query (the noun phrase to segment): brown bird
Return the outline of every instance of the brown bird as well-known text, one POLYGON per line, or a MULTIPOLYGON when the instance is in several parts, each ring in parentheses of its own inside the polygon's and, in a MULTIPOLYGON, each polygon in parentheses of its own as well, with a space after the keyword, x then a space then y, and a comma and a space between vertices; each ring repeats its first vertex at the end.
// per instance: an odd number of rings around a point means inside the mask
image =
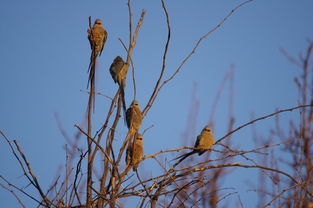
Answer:
POLYGON ((120 56, 117 56, 114 60, 110 67, 110 73, 115 83, 118 83, 120 90, 122 98, 123 104, 123 108, 125 114, 126 111, 125 94, 124 95, 126 84, 127 65, 120 56))
POLYGON ((102 20, 100 19, 96 19, 92 29, 88 29, 88 37, 91 47, 92 50, 94 50, 95 54, 94 54, 96 58, 99 55, 101 55, 104 45, 107 39, 107 32, 104 28, 102 24, 102 20))
POLYGON ((88 34, 88 37, 92 51, 90 62, 88 70, 89 73, 88 86, 91 81, 94 80, 95 73, 95 69, 96 57, 101 55, 105 43, 107 39, 107 32, 104 28, 102 24, 102 20, 100 19, 96 19, 94 24, 92 28, 87 30, 88 34))
POLYGON ((126 151, 126 155, 125 162, 126 160, 126 165, 132 167, 134 171, 136 170, 139 164, 142 159, 143 155, 143 138, 141 134, 137 134, 137 135, 133 144, 131 141, 126 151))
POLYGON ((194 146, 195 150, 198 154, 199 155, 201 155, 214 144, 214 137, 210 127, 209 126, 205 126, 201 132, 201 134, 197 136, 197 139, 194 146))
POLYGON ((126 114, 126 122, 129 129, 129 130, 133 130, 138 131, 141 125, 142 121, 142 114, 140 110, 138 101, 134 100, 131 104, 129 108, 127 109, 126 114))
POLYGON ((188 157, 193 154, 198 153, 198 155, 202 155, 205 151, 211 148, 214 143, 214 137, 210 127, 207 124, 202 130, 200 134, 200 135, 197 136, 197 139, 194 146, 194 150, 193 150, 190 152, 182 155, 174 159, 179 159, 179 161, 173 166, 176 166, 181 162, 188 157))

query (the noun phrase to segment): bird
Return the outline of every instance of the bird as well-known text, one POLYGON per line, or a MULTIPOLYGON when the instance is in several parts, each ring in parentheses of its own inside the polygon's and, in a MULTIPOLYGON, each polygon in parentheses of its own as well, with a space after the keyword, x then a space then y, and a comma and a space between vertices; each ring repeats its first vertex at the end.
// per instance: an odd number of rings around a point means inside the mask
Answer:
POLYGON ((118 83, 119 86, 123 104, 124 115, 126 111, 125 95, 126 79, 127 69, 127 65, 120 56, 117 56, 114 60, 110 67, 110 73, 115 83, 118 83))
POLYGON ((181 162, 188 157, 193 154, 198 153, 199 156, 203 154, 206 150, 210 149, 214 143, 214 136, 211 129, 209 125, 206 125, 202 130, 200 134, 198 135, 194 146, 194 150, 193 150, 190 152, 182 155, 174 159, 175 160, 179 159, 178 162, 176 162, 174 166, 176 166, 181 162))
POLYGON ((143 155, 143 138, 141 134, 137 134, 137 135, 135 138, 134 142, 130 142, 126 151, 126 156, 125 161, 127 166, 132 167, 134 171, 136 170, 139 164, 142 159, 143 155))
POLYGON ((129 108, 127 109, 126 114, 126 120, 127 126, 129 129, 130 130, 135 130, 136 133, 139 129, 141 125, 142 121, 142 112, 140 111, 139 104, 137 100, 134 100, 131 104, 129 108))
POLYGON ((214 144, 214 137, 210 127, 207 124, 202 130, 200 135, 197 136, 197 141, 196 139, 195 145, 194 147, 196 152, 197 152, 199 156, 201 155, 214 144))
POLYGON ((94 78, 95 74, 95 68, 96 58, 102 54, 103 48, 108 36, 107 32, 104 28, 102 24, 102 20, 100 19, 96 19, 92 28, 87 30, 88 34, 88 37, 90 44, 92 52, 90 60, 90 62, 88 70, 89 73, 88 86, 94 78))
POLYGON ((100 19, 96 19, 92 29, 88 29, 88 37, 92 51, 93 49, 95 53, 95 57, 100 56, 103 50, 104 45, 107 39, 107 32, 104 28, 102 24, 102 20, 100 19))

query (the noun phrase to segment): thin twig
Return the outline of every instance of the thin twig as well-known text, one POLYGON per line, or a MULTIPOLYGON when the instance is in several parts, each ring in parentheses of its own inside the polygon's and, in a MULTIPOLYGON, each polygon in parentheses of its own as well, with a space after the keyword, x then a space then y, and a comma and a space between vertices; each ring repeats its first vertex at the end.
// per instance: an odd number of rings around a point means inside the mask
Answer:
POLYGON ((296 184, 292 186, 289 186, 291 187, 285 189, 271 199, 271 201, 270 201, 261 208, 265 208, 271 205, 271 203, 275 201, 277 199, 283 194, 288 191, 300 185, 302 185, 305 183, 299 183, 301 184, 296 184))
POLYGON ((166 62, 167 54, 171 36, 171 30, 169 16, 167 11, 166 6, 163 0, 161 0, 163 10, 166 16, 167 30, 168 32, 167 39, 164 51, 162 65, 161 72, 158 80, 156 84, 153 92, 146 106, 142 112, 143 117, 145 117, 146 114, 151 107, 155 100, 157 96, 157 94, 159 90, 158 88, 163 77, 166 66, 166 62))
MULTIPOLYGON (((113 100, 113 98, 105 94, 98 92, 94 92, 95 95, 98 95, 103 96, 111 100, 113 100)), ((90 91, 84 90, 81 89, 80 92, 84 92, 85 93, 90 94, 90 91)))
POLYGON ((26 208, 26 207, 16 193, 11 189, 7 187, 2 184, 0 184, 1 187, 5 189, 11 193, 12 193, 12 194, 16 199, 20 205, 24 208, 26 208))
MULTIPOLYGON (((135 68, 131 57, 130 56, 130 60, 132 68, 132 74, 133 84, 134 92, 134 96, 133 100, 136 100, 136 87, 135 72, 135 68)), ((119 40, 123 46, 126 52, 128 52, 128 51, 124 43, 120 37, 119 40)))
MULTIPOLYGON (((248 0, 240 4, 229 12, 227 16, 216 26, 211 30, 201 37, 197 42, 192 50, 185 58, 181 63, 173 74, 166 80, 159 86, 161 87, 156 88, 159 84, 157 83, 156 87, 154 89, 154 91, 147 105, 144 109, 143 112, 144 117, 148 111, 153 103, 159 92, 163 87, 166 84, 174 78, 180 71, 189 58, 196 52, 196 50, 202 41, 204 39, 216 30, 222 25, 223 25, 226 20, 237 10, 241 7, 250 2, 254 0, 248 0)), ((162 75, 162 70, 161 73, 162 75)))
POLYGON ((30 195, 30 194, 26 192, 21 188, 18 187, 11 183, 6 179, 2 176, 0 174, 0 178, 5 181, 8 185, 8 186, 12 187, 11 186, 22 193, 26 196, 33 200, 37 202, 38 204, 43 205, 41 202, 34 197, 30 195))
POLYGON ((89 138, 101 151, 105 156, 110 163, 113 163, 110 157, 106 152, 102 146, 96 141, 92 138, 88 136, 88 135, 81 127, 76 124, 74 125, 78 130, 79 128, 79 131, 83 133, 85 136, 89 137, 89 138))
POLYGON ((35 185, 35 187, 38 191, 44 201, 47 206, 50 206, 50 202, 47 197, 43 192, 37 179, 37 178, 33 172, 29 162, 28 161, 26 157, 22 151, 17 141, 15 140, 13 140, 17 148, 17 149, 21 156, 24 161, 25 165, 26 164, 28 171, 32 178, 35 185))
POLYGON ((311 104, 309 105, 302 105, 291 108, 280 110, 273 113, 256 119, 246 123, 231 131, 221 138, 215 142, 216 144, 221 142, 221 141, 225 139, 229 136, 241 129, 258 121, 261 120, 271 117, 284 112, 292 111, 298 109, 309 107, 313 107, 313 105, 311 104))

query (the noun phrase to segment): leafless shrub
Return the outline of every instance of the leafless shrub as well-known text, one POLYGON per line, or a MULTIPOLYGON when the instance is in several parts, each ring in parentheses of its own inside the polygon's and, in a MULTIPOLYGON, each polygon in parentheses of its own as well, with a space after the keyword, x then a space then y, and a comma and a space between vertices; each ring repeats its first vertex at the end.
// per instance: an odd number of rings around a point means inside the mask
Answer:
MULTIPOLYGON (((44 191, 32 169, 29 161, 17 141, 10 141, 2 131, 1 133, 23 171, 23 175, 29 183, 31 187, 38 191, 40 198, 33 197, 22 189, 8 181, 5 177, 1 176, 1 186, 13 194, 21 206, 26 207, 18 195, 23 194, 38 203, 38 207, 55 207, 59 208, 68 207, 123 207, 126 198, 133 198, 138 201, 137 207, 190 207, 194 206, 217 207, 220 202, 237 193, 232 187, 221 188, 220 182, 235 167, 242 169, 257 169, 269 175, 274 185, 281 183, 288 184, 289 187, 282 189, 280 193, 270 193, 273 199, 263 206, 266 207, 279 198, 284 198, 281 204, 290 208, 294 203, 299 207, 310 206, 312 194, 312 175, 311 146, 313 111, 312 86, 310 86, 309 75, 312 71, 309 67, 310 55, 313 47, 311 43, 307 53, 302 61, 303 75, 303 80, 295 80, 299 88, 301 98, 298 106, 287 109, 279 110, 236 127, 234 125, 234 117, 232 109, 232 80, 233 74, 232 70, 226 75, 216 96, 216 103, 226 82, 230 83, 229 121, 226 135, 217 139, 213 147, 207 155, 215 155, 214 159, 207 158, 203 162, 192 157, 178 165, 170 162, 162 163, 159 158, 169 152, 182 154, 183 150, 193 151, 193 147, 182 147, 163 150, 146 156, 141 160, 154 159, 163 171, 161 174, 145 179, 135 170, 132 175, 129 167, 124 165, 122 158, 128 144, 136 133, 130 129, 125 136, 123 144, 116 149, 115 138, 116 129, 121 117, 122 104, 119 89, 114 96, 110 95, 111 103, 106 117, 100 129, 94 130, 92 124, 93 119, 94 97, 96 93, 94 87, 90 87, 89 95, 88 112, 86 118, 87 130, 81 125, 75 125, 79 133, 73 142, 59 126, 65 138, 67 137, 65 175, 59 174, 48 190, 44 191), (289 165, 293 168, 293 173, 282 171, 277 164, 257 163, 247 154, 262 155, 264 150, 279 144, 265 143, 254 149, 244 150, 238 150, 232 147, 230 138, 234 133, 256 122, 273 117, 285 112, 292 111, 300 108, 300 128, 297 128, 295 123, 291 122, 288 138, 282 138, 282 143, 285 151, 292 154, 293 160, 289 165), (80 149, 77 144, 77 137, 86 137, 87 150, 80 149), (95 157, 101 157, 103 161, 103 168, 100 172, 94 166, 95 157), (236 158, 244 158, 246 163, 237 162, 236 158), (110 127, 109 122, 113 123, 110 127)), ((172 82, 177 74, 182 72, 183 66, 196 51, 201 42, 220 27, 238 9, 252 1, 248 0, 240 4, 229 12, 222 21, 200 38, 191 51, 168 78, 163 77, 166 69, 168 47, 171 42, 171 33, 170 16, 166 8, 165 1, 161 0, 167 27, 167 38, 165 44, 160 74, 148 102, 143 109, 142 114, 145 119, 157 98, 160 91, 167 83, 172 82)), ((128 0, 129 22, 129 43, 127 48, 121 39, 121 42, 127 52, 127 71, 131 65, 134 87, 134 97, 136 99, 135 70, 132 64, 132 53, 136 45, 137 37, 144 22, 145 11, 143 10, 134 30, 132 16, 131 1, 128 0)), ((214 126, 214 107, 210 116, 209 124, 214 126)), ((283 135, 279 130, 279 121, 275 135, 283 135)), ((97 67, 94 63, 91 67, 97 67)), ((91 57, 92 61, 96 57, 91 57)))

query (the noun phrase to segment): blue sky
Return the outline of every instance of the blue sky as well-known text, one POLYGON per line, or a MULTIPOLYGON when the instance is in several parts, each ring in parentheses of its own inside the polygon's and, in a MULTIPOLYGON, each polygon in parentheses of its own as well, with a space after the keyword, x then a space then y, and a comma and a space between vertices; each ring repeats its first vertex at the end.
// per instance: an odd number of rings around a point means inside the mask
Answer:
MULTIPOLYGON (((1 71, 0 84, 1 105, 0 112, 0 129, 11 139, 17 139, 20 143, 41 183, 45 189, 51 184, 59 166, 63 164, 65 157, 65 140, 58 128, 55 117, 57 113, 65 130, 71 138, 77 131, 73 125, 82 123, 86 110, 88 94, 80 91, 86 89, 90 49, 87 37, 88 17, 101 18, 108 33, 108 39, 98 65, 97 91, 113 96, 117 89, 109 73, 109 67, 115 57, 119 55, 125 58, 126 54, 118 39, 129 42, 127 0, 96 0, 91 2, 70 0, 42 1, 37 0, 29 1, 3 0, 0 4, 1 45, 0 50, 0 67, 1 71)), ((195 137, 208 121, 215 95, 225 74, 234 66, 234 103, 235 127, 250 120, 252 112, 257 117, 273 112, 277 108, 287 108, 297 105, 297 91, 292 79, 301 72, 285 58, 278 49, 283 48, 296 57, 306 48, 308 38, 312 40, 313 1, 307 0, 299 1, 285 0, 254 0, 237 11, 218 29, 203 41, 195 54, 191 57, 177 76, 161 90, 157 99, 143 123, 142 129, 155 125, 145 135, 144 142, 145 154, 151 154, 160 150, 182 146, 182 135, 191 124, 187 121, 194 85, 196 90, 195 95, 200 102, 195 128, 187 143, 193 145, 195 137)), ((243 1, 211 0, 203 0, 193 1, 182 0, 178 1, 166 1, 171 23, 172 39, 169 49, 165 79, 173 73, 201 36, 213 28, 237 5, 243 1)), ((133 2, 134 24, 138 19, 143 8, 147 11, 133 54, 133 59, 136 71, 137 95, 141 108, 145 106, 151 94, 162 65, 162 56, 167 34, 165 20, 160 1, 149 1, 139 0, 133 2)), ((17 165, 6 143, 1 138, 0 147, 1 175, 18 184, 27 185, 20 177, 22 172, 17 165)), ((219 138, 226 134, 227 124, 228 92, 224 91, 219 102, 215 117, 216 125, 214 129, 215 137, 219 138)), ((95 129, 99 128, 104 120, 110 102, 106 97, 97 96, 94 118, 95 129)), ((253 147, 251 128, 247 128, 232 137, 234 143, 242 148, 253 147)), ((18 207, 14 197, 9 193, 0 188, 0 198, 4 207, 18 207)), ((256 126, 261 135, 267 136, 273 120, 259 122, 256 126)), ((127 106, 132 102, 132 84, 129 72, 126 93, 127 106)), ((142 166, 142 172, 153 175, 153 170, 148 169, 151 164, 147 160, 142 166)), ((283 114, 283 120, 297 119, 298 112, 283 114)), ((117 135, 122 138, 128 129, 121 122, 117 135)), ((239 191, 243 197, 252 193, 247 193, 247 188, 239 191)), ((256 201, 252 199, 246 205, 253 205, 256 201)), ((86 141, 82 137, 81 146, 86 141)), ((33 202, 27 202, 30 208, 33 202)), ((249 177, 254 177, 245 170, 249 177)))

